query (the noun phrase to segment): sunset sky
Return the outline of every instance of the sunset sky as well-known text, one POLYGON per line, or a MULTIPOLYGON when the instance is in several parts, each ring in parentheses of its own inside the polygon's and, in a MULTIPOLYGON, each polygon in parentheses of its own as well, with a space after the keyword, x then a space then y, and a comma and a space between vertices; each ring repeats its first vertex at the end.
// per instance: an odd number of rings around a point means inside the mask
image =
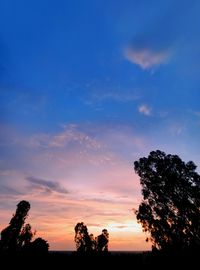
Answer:
POLYGON ((31 207, 27 220, 37 232, 37 236, 48 240, 51 250, 74 250, 74 225, 82 221, 86 224, 90 233, 100 234, 102 229, 107 228, 110 234, 109 250, 148 250, 151 244, 145 242, 146 236, 137 222, 132 208, 137 208, 142 199, 139 178, 135 173, 133 163, 141 157, 147 156, 150 151, 159 149, 169 154, 177 154, 185 161, 193 160, 199 169, 200 159, 200 1, 196 0, 70 0, 2 0, 0 4, 0 185, 0 230, 7 226, 19 200, 29 200, 31 207))

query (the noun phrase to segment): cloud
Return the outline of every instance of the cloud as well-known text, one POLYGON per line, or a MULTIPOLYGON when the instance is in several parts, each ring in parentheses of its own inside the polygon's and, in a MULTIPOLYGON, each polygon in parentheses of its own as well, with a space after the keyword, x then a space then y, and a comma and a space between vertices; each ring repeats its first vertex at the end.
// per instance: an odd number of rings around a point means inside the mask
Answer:
POLYGON ((156 66, 166 63, 169 58, 169 51, 167 50, 154 51, 154 50, 147 48, 127 47, 124 51, 124 55, 126 59, 132 63, 133 63, 140 66, 143 69, 150 69, 156 66))
MULTIPOLYGON (((180 12, 180 1, 166 1, 165 5, 152 5, 154 12, 154 16, 152 16, 153 13, 149 13, 149 18, 145 11, 143 14, 143 5, 140 6, 137 12, 141 13, 140 15, 144 17, 133 31, 131 26, 127 43, 123 51, 124 56, 127 60, 145 70, 151 70, 154 68, 167 63, 172 59, 172 63, 171 67, 175 66, 175 72, 177 72, 183 76, 183 71, 186 75, 195 73, 199 70, 197 58, 199 53, 199 30, 198 25, 199 19, 199 15, 197 11, 200 7, 198 1, 194 1, 188 5, 187 1, 183 1, 180 12)), ((129 24, 127 28, 131 25, 128 19, 129 24)), ((131 12, 131 17, 133 16, 131 12)))
POLYGON ((150 116, 151 114, 151 108, 144 104, 143 104, 139 106, 138 111, 142 114, 144 114, 146 116, 150 116))
POLYGON ((141 88, 134 85, 128 83, 122 82, 120 78, 117 79, 109 76, 103 79, 95 79, 88 83, 86 85, 85 93, 88 93, 82 97, 82 100, 84 104, 91 107, 95 110, 104 110, 104 102, 108 102, 125 103, 133 102, 141 98, 141 88))
POLYGON ((183 134, 186 129, 186 124, 183 122, 174 122, 169 126, 169 130, 172 136, 179 136, 183 135, 183 134))
POLYGON ((28 145, 33 146, 45 148, 59 148, 68 147, 76 145, 83 146, 83 145, 87 148, 95 150, 96 149, 100 148, 100 146, 98 142, 76 126, 77 125, 70 124, 66 125, 63 125, 63 129, 62 131, 57 133, 58 134, 45 134, 47 133, 40 134, 36 134, 36 135, 31 137, 31 138, 27 143, 28 145))
POLYGON ((34 186, 35 186, 40 189, 46 189, 46 190, 51 192, 54 191, 59 193, 68 194, 69 192, 65 188, 61 187, 59 183, 58 182, 46 180, 30 176, 25 179, 27 180, 34 186))
POLYGON ((127 226, 123 225, 119 225, 117 226, 116 227, 116 228, 121 229, 127 228, 127 226))
POLYGON ((104 88, 104 92, 102 89, 98 91, 97 89, 95 92, 93 90, 92 101, 99 101, 112 100, 118 102, 128 102, 138 100, 140 96, 138 92, 138 89, 134 89, 123 91, 125 90, 119 89, 105 89, 105 86, 104 88))
POLYGON ((15 195, 13 196, 18 195, 22 194, 22 193, 11 187, 4 185, 0 184, 0 194, 3 195, 7 195, 5 196, 11 195, 15 195))

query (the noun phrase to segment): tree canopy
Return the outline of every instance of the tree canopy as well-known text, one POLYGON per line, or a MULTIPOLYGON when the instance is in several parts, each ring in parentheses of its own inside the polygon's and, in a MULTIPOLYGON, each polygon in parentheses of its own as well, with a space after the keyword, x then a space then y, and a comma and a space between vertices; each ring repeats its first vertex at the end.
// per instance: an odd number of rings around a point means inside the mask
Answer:
POLYGON ((30 203, 27 201, 22 200, 24 201, 20 201, 17 205, 17 208, 15 213, 11 219, 8 226, 1 231, 0 249, 0 253, 1 251, 6 252, 17 252, 21 251, 32 252, 43 253, 48 252, 49 246, 48 242, 40 237, 36 239, 32 242, 31 241, 34 236, 36 232, 33 232, 30 224, 29 223, 25 224, 25 221, 28 215, 28 213, 30 209, 30 203))
POLYGON ((78 222, 74 228, 75 232, 75 238, 74 238, 76 245, 77 252, 82 252, 80 253, 87 252, 93 252, 97 251, 100 252, 105 251, 103 252, 108 252, 109 234, 107 230, 108 229, 103 229, 101 234, 96 237, 95 238, 93 234, 89 234, 88 231, 87 226, 82 222, 78 222))
POLYGON ((198 248, 200 247, 200 177, 196 171, 196 165, 191 161, 186 163, 180 159, 180 157, 176 155, 166 154, 159 150, 150 152, 149 156, 141 158, 133 163, 135 171, 139 176, 142 189, 143 200, 136 211, 136 216, 139 223, 141 223, 144 231, 150 233, 150 237, 146 241, 151 240, 153 249, 154 248, 165 250, 169 249, 172 250, 184 250, 198 248))
POLYGON ((78 223, 77 223, 74 229, 75 231, 75 239, 76 247, 78 252, 87 252, 92 250, 92 244, 88 231, 87 226, 82 222, 78 223))
POLYGON ((7 250, 14 251, 18 249, 20 244, 22 243, 20 237, 21 231, 25 222, 25 220, 28 214, 28 212, 30 208, 30 203, 27 201, 23 201, 25 200, 18 202, 16 212, 11 219, 9 224, 6 228, 1 231, 1 247, 3 250, 7 250))

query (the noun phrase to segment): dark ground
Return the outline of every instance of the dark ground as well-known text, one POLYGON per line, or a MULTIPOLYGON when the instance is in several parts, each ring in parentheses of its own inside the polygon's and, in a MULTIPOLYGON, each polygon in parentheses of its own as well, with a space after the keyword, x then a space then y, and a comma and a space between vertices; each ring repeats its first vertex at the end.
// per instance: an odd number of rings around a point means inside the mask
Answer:
POLYGON ((176 254, 170 255, 170 256, 158 254, 153 254, 150 252, 110 252, 106 254, 78 254, 75 252, 56 252, 50 251, 47 255, 37 254, 32 254, 4 255, 6 254, 0 256, 0 269, 37 269, 35 270, 43 269, 57 269, 55 270, 64 269, 78 269, 82 270, 86 269, 100 269, 105 270, 109 268, 113 270, 116 269, 121 269, 123 270, 130 269, 188 269, 186 270, 195 269, 199 269, 199 262, 198 257, 188 256, 187 254, 183 256, 179 256, 176 254))

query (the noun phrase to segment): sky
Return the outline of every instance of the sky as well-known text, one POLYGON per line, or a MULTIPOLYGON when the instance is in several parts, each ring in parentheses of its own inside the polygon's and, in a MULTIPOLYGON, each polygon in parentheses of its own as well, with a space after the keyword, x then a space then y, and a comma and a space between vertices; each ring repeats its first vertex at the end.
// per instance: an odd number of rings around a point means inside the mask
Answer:
POLYGON ((146 236, 136 219, 133 209, 137 209, 142 199, 139 177, 134 173, 134 161, 148 155, 150 151, 159 149, 168 154, 178 154, 185 162, 193 160, 199 172, 200 158, 200 78, 199 74, 200 66, 200 2, 196 0, 84 0, 39 0, 1 0, 0 5, 0 198, 0 231, 7 226, 20 200, 29 200, 31 207, 27 220, 37 232, 36 236, 40 236, 49 241, 51 250, 74 250, 74 225, 82 221, 87 225, 89 232, 98 235, 106 227, 110 234, 109 250, 149 250, 151 245, 145 242, 146 236))

